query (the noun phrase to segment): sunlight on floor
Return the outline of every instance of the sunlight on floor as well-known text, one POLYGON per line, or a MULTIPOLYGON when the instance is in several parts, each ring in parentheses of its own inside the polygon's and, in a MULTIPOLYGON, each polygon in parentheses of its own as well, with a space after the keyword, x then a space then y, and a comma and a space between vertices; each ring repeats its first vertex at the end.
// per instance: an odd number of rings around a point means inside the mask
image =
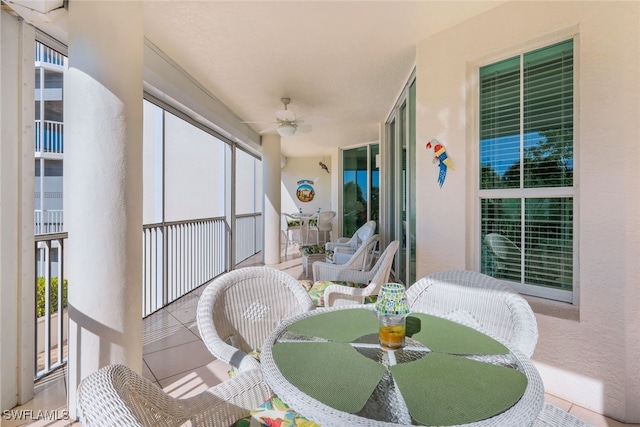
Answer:
MULTIPOLYGON (((143 375, 174 397, 185 398, 196 395, 219 383, 228 379, 229 365, 213 358, 200 338, 196 323, 197 302, 204 287, 201 287, 148 317, 143 320, 143 375)), ((36 395, 33 400, 12 410, 3 412, 0 421, 1 427, 30 426, 45 426, 50 427, 79 426, 80 424, 67 419, 65 370, 61 370, 48 378, 39 382, 36 388, 36 395)), ((595 427, 640 427, 640 424, 626 424, 615 421, 559 398, 547 394, 545 398, 549 402, 590 423, 595 427)), ((304 278, 301 259, 297 251, 290 251, 287 259, 276 267, 300 279, 304 278)), ((240 266, 260 265, 260 253, 242 263, 240 266)))

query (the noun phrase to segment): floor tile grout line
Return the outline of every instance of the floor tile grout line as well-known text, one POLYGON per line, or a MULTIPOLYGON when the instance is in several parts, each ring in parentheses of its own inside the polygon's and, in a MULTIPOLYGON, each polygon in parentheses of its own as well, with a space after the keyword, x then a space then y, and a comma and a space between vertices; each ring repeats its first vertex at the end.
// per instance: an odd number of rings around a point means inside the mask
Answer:
POLYGON ((143 358, 143 362, 153 377, 155 381, 154 381, 158 386, 160 385, 158 380, 155 374, 152 370, 147 362, 144 358, 144 355, 143 358))
POLYGON ((161 351, 163 351, 177 347, 187 344, 189 344, 198 341, 202 341, 202 339, 194 333, 187 328, 194 336, 196 339, 189 341, 173 345, 156 350, 150 352, 144 353, 144 350, 143 353, 143 357, 157 353, 161 351))
MULTIPOLYGON (((180 372, 172 374, 164 378, 160 379, 157 381, 160 388, 164 388, 160 385, 160 381, 162 381, 172 377, 189 373, 192 373, 196 371, 201 368, 205 367, 212 362, 207 362, 209 363, 199 366, 180 372)), ((218 359, 213 359, 216 360, 218 359)))

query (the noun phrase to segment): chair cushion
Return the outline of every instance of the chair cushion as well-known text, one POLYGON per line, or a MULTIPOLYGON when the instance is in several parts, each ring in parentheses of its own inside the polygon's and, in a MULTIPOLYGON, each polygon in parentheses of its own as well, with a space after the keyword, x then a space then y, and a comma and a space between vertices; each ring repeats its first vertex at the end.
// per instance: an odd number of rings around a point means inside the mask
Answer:
POLYGON ((355 252, 351 252, 335 251, 332 258, 332 263, 336 264, 337 265, 343 265, 350 261, 352 258, 355 252))
POLYGON ((371 296, 366 296, 364 299, 364 303, 367 304, 375 304, 377 301, 378 295, 369 295, 371 296))
POLYGON ((306 256, 313 254, 321 254, 325 253, 325 247, 322 245, 305 245, 300 247, 300 251, 303 256, 308 255, 306 256))
POLYGON ((321 427, 314 422, 307 419, 292 409, 278 397, 274 396, 269 400, 250 412, 252 417, 250 426, 283 427, 321 427))
POLYGON ((325 253, 325 258, 326 262, 333 263, 334 261, 334 251, 330 250, 327 250, 325 253))
MULTIPOLYGON (((251 416, 240 419, 229 427, 277 427, 321 427, 313 421, 310 421, 292 409, 277 396, 273 396, 272 398, 258 407, 250 411, 251 416)), ((260 362, 260 349, 248 353, 260 362)), ((228 373, 231 379, 237 375, 233 367, 228 373)))
POLYGON ((306 279, 303 279, 299 280, 300 285, 302 286, 305 291, 309 292, 313 284, 313 281, 311 280, 306 279))
MULTIPOLYGON (((247 354, 251 356, 259 362, 260 360, 261 349, 254 349, 247 354)), ((227 373, 229 377, 229 378, 233 378, 237 376, 236 368, 232 365, 230 369, 227 373)))
POLYGON ((346 286, 354 288, 363 288, 367 286, 367 284, 361 284, 352 282, 336 281, 318 281, 313 284, 308 292, 310 297, 314 303, 315 307, 324 307, 324 293, 327 287, 332 284, 346 286))

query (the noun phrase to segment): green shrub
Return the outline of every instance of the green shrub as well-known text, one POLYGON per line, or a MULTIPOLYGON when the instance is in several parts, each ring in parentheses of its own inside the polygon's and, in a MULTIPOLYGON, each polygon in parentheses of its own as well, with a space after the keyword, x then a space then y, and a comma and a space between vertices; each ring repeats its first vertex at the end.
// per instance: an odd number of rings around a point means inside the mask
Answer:
MULTIPOLYGON (((45 313, 45 277, 38 277, 37 282, 36 297, 37 301, 36 310, 37 317, 42 317, 45 313)), ((50 303, 50 312, 54 313, 58 311, 58 277, 51 278, 50 303)), ((67 306, 68 302, 68 286, 67 279, 63 279, 63 293, 62 298, 63 308, 67 306)))

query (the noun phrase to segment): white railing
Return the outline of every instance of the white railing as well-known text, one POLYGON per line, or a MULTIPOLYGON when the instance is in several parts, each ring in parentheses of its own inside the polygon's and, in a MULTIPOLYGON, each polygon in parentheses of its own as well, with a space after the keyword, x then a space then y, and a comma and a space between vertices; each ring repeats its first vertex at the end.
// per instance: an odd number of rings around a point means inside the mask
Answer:
POLYGON ((236 243, 235 258, 236 265, 262 250, 263 246, 262 217, 261 213, 236 215, 235 240, 236 243))
POLYGON ((36 153, 44 153, 42 152, 60 154, 64 153, 64 124, 60 122, 45 120, 35 120, 35 124, 34 128, 35 132, 35 149, 36 153))
MULTIPOLYGON (((143 302, 143 317, 147 316, 228 270, 230 232, 223 217, 143 225, 143 276, 142 280, 143 302)), ((67 284, 63 277, 64 243, 67 238, 67 233, 48 231, 49 234, 35 235, 36 289, 36 348, 34 375, 37 380, 66 363, 67 359, 67 284)), ((260 213, 237 216, 236 221, 236 251, 238 263, 262 250, 262 222, 260 213)), ((62 211, 45 211, 45 222, 41 211, 36 210, 37 230, 62 229, 62 211)))
POLYGON ((63 230, 63 210, 34 210, 34 234, 39 235, 53 233, 61 233, 63 230))
POLYGON ((53 64, 62 66, 64 63, 65 56, 51 48, 39 42, 36 42, 35 53, 35 62, 45 62, 53 64))
POLYGON ((143 318, 228 270, 228 245, 230 233, 223 217, 143 225, 143 318))
POLYGON ((67 237, 67 233, 59 233, 35 237, 36 287, 36 313, 35 354, 34 378, 39 378, 64 365, 67 360, 67 284, 64 278, 64 242, 67 237))

